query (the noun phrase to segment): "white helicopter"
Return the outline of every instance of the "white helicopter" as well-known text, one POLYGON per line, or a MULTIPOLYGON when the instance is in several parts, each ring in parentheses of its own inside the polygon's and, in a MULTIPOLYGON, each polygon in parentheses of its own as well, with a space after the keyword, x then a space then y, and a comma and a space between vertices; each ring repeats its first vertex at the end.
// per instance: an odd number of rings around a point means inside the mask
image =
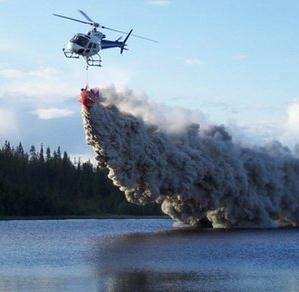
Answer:
POLYGON ((86 34, 80 33, 76 34, 66 45, 63 50, 65 57, 70 58, 79 58, 80 56, 84 57, 88 66, 97 66, 101 67, 101 58, 99 54, 99 50, 114 48, 120 48, 120 52, 122 55, 123 50, 127 50, 126 43, 129 37, 132 36, 143 39, 148 41, 157 42, 156 40, 151 39, 138 35, 132 33, 132 29, 127 33, 123 31, 118 30, 103 26, 98 23, 94 22, 84 11, 78 10, 84 17, 87 21, 80 20, 57 14, 52 14, 55 16, 67 19, 86 24, 93 26, 93 29, 86 34), (124 41, 120 41, 121 37, 114 41, 105 39, 106 37, 103 33, 97 30, 97 28, 107 29, 108 30, 124 34, 126 34, 124 41))

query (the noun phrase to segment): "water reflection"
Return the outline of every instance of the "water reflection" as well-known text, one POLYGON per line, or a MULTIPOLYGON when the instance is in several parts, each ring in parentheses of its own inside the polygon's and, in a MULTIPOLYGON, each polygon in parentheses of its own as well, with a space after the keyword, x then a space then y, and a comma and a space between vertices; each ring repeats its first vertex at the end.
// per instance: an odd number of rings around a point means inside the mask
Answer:
POLYGON ((201 287, 197 287, 196 283, 199 280, 197 275, 193 273, 177 273, 167 272, 139 271, 133 272, 122 272, 115 274, 113 278, 108 285, 108 290, 112 292, 125 291, 178 291, 197 291, 201 287))
POLYGON ((267 290, 276 291, 297 289, 299 282, 299 256, 292 250, 298 237, 298 230, 272 230, 215 231, 209 230, 204 231, 192 230, 175 230, 173 231, 144 234, 132 234, 123 236, 108 238, 100 243, 97 256, 97 266, 101 282, 99 287, 103 287, 103 278, 106 282, 106 288, 110 291, 231 291, 252 291, 267 290), (290 241, 286 244, 282 238, 286 236, 290 241))

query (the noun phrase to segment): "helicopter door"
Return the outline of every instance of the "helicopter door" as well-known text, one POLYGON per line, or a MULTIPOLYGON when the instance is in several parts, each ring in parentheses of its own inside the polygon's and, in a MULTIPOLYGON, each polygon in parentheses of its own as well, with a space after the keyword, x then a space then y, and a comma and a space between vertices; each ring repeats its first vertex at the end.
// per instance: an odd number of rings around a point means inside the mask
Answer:
POLYGON ((97 53, 98 51, 97 47, 98 47, 97 43, 90 42, 87 47, 86 52, 86 53, 90 53, 90 51, 93 53, 97 53))
POLYGON ((85 51, 85 53, 89 54, 93 43, 91 42, 90 42, 87 47, 85 51))

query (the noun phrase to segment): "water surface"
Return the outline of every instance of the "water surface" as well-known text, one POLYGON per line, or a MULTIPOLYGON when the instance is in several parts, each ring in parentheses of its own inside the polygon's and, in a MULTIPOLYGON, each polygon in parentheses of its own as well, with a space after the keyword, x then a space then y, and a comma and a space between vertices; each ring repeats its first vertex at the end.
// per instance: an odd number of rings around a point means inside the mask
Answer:
POLYGON ((299 291, 299 229, 263 230, 189 230, 173 229, 171 220, 155 219, 91 220, 82 220, 0 221, 0 291, 299 291))

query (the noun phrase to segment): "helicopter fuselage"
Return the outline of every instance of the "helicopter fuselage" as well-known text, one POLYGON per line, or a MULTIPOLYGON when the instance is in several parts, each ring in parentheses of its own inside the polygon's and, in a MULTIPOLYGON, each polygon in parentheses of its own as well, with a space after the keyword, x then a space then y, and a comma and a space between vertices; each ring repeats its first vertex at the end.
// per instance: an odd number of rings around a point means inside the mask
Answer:
POLYGON ((102 34, 98 36, 90 33, 87 34, 79 33, 77 34, 66 44, 65 51, 71 52, 82 56, 87 57, 97 54, 100 51, 101 47, 101 39, 105 36, 102 34))
POLYGON ((114 41, 110 40, 106 40, 104 34, 96 30, 92 30, 86 34, 80 33, 76 34, 66 45, 63 49, 65 56, 69 58, 77 58, 82 55, 87 61, 88 65, 93 66, 100 66, 100 60, 99 51, 104 49, 117 48, 124 49, 125 43, 118 40, 114 41), (92 56, 97 56, 95 57, 92 56))

